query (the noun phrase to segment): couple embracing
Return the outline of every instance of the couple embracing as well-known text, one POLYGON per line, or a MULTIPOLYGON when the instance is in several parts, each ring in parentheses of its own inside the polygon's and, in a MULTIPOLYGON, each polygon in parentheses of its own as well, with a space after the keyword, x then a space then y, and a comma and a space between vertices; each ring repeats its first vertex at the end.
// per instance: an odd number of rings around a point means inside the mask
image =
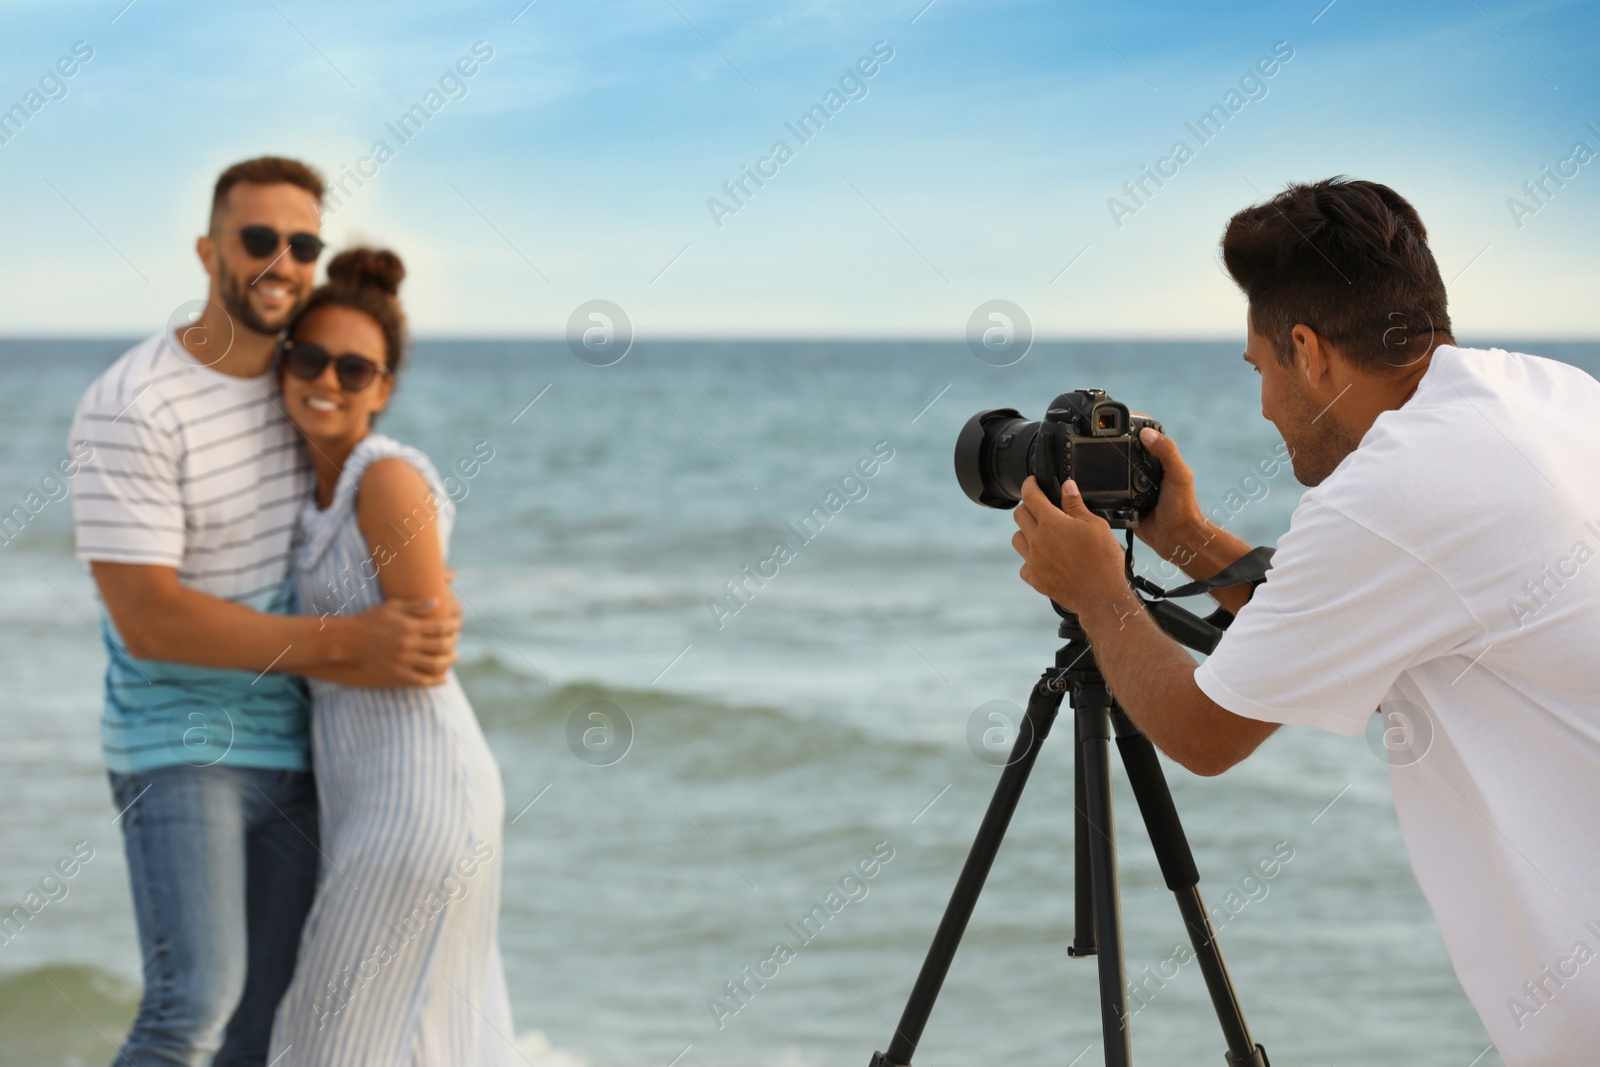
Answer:
POLYGON ((266 156, 227 168, 214 187, 208 231, 196 244, 211 285, 200 319, 137 344, 91 384, 78 406, 69 437, 94 451, 74 487, 77 556, 89 563, 104 606, 103 633, 109 656, 101 739, 126 850, 145 984, 137 1016, 116 1063, 128 1065, 480 1065, 514 1059, 509 1001, 497 943, 503 801, 500 773, 451 666, 461 622, 445 563, 455 508, 427 457, 371 428, 391 397, 408 345, 398 290, 405 268, 392 252, 357 247, 334 257, 316 288, 323 180, 298 161, 266 156))

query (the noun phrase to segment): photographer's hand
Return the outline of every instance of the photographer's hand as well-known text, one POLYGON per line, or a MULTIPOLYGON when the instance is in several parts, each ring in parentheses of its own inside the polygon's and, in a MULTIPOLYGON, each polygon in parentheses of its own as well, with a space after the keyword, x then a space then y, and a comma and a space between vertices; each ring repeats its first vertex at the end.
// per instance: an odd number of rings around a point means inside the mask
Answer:
POLYGON ((1012 514, 1019 529, 1012 539, 1013 546, 1025 561, 1019 573, 1025 582, 1075 614, 1094 602, 1138 606, 1126 579, 1124 550, 1106 521, 1087 509, 1074 481, 1063 482, 1061 507, 1054 506, 1031 475, 1023 484, 1021 501, 1012 514))
MULTIPOLYGON (((1147 427, 1139 436, 1146 449, 1161 462, 1164 471, 1157 506, 1141 520, 1136 532, 1138 537, 1164 559, 1176 565, 1190 578, 1198 580, 1211 578, 1249 552, 1250 545, 1208 519, 1200 507, 1195 493, 1193 473, 1171 438, 1147 427)), ((1212 591, 1213 599, 1235 615, 1251 597, 1253 586, 1244 585, 1212 591)))
POLYGON ((1198 775, 1216 775, 1248 756, 1278 725, 1237 716, 1211 701, 1194 682, 1195 662, 1188 652, 1158 627, 1125 580, 1123 550, 1106 521, 1087 509, 1075 484, 1064 482, 1060 509, 1053 505, 1031 477, 1023 484, 1023 498, 1014 515, 1019 529, 1012 542, 1025 561, 1020 574, 1027 583, 1076 615, 1095 648, 1097 662, 1120 704, 1143 733, 1167 755, 1198 775))
POLYGON ((1178 448, 1171 438, 1153 429, 1147 428, 1140 433, 1140 442, 1162 464, 1163 472, 1159 496, 1155 508, 1141 519, 1137 532, 1138 537, 1164 559, 1184 567, 1184 560, 1197 554, 1195 546, 1211 540, 1211 528, 1200 507, 1195 491, 1193 471, 1181 456, 1178 448))
POLYGON ((1235 715, 1211 701, 1193 680, 1195 662, 1186 650, 1158 628, 1125 579, 1123 550, 1106 521, 1087 509, 1074 482, 1064 483, 1060 509, 1051 503, 1031 476, 1023 485, 1023 498, 1014 515, 1019 529, 1012 542, 1025 561, 1020 574, 1027 583, 1076 615, 1093 643, 1100 668, 1130 719, 1166 754, 1196 774, 1216 775, 1246 757, 1278 726, 1235 715))

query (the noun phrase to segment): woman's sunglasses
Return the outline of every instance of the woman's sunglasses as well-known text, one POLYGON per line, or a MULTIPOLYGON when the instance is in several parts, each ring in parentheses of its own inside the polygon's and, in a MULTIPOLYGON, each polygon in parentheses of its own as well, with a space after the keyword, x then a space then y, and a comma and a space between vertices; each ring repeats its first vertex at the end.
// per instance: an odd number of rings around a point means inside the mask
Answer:
POLYGON ((309 381, 320 377, 330 362, 334 364, 337 378, 342 390, 357 392, 367 387, 376 377, 389 375, 389 369, 352 352, 334 358, 327 350, 313 342, 286 339, 282 344, 280 357, 284 369, 300 379, 309 381))
MULTIPOLYGON (((256 258, 268 258, 278 251, 280 236, 273 228, 263 225, 250 225, 239 230, 242 243, 247 253, 256 258)), ((299 263, 310 263, 316 261, 324 247, 324 243, 317 235, 307 232, 289 234, 286 238, 290 254, 299 263)))

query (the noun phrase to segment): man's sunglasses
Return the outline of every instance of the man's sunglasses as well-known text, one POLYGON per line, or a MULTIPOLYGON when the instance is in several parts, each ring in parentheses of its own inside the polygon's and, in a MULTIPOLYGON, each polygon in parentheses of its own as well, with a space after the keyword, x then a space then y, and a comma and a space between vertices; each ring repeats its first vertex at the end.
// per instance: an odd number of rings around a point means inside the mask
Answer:
POLYGON ((330 362, 334 364, 337 378, 342 390, 357 393, 371 384, 375 377, 389 375, 389 369, 352 352, 334 358, 327 350, 313 342, 287 339, 281 343, 280 356, 284 369, 300 379, 309 381, 320 377, 330 362))
MULTIPOLYGON (((262 259, 271 257, 278 251, 280 236, 277 231, 265 225, 252 225, 244 227, 239 231, 242 243, 247 253, 256 258, 262 259)), ((316 235, 306 231, 287 235, 288 249, 293 258, 300 263, 311 263, 316 261, 324 247, 324 242, 316 235)))

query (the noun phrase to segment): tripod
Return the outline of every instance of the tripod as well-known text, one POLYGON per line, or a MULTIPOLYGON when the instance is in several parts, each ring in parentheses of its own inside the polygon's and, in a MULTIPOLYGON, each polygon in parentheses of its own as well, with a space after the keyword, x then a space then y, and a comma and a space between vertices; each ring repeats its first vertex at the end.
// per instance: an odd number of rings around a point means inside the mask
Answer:
MULTIPOLYGON (((887 1052, 875 1052, 868 1067, 908 1067, 1044 739, 1048 736, 1064 696, 1070 696, 1075 728, 1075 938, 1067 953, 1074 957, 1097 955, 1105 1064, 1109 1067, 1131 1067, 1119 892, 1115 854, 1109 746, 1113 734, 1168 889, 1174 893, 1227 1045, 1227 1067, 1269 1067, 1265 1049, 1252 1040, 1198 888, 1198 872, 1154 747, 1121 710, 1099 670, 1091 645, 1076 616, 1055 605, 1061 621, 1058 634, 1067 641, 1033 688, 1018 735, 887 1052)), ((1221 638, 1221 629, 1172 603, 1144 601, 1162 629, 1187 646, 1209 653, 1221 638)), ((1234 568, 1211 580, 1168 593, 1130 574, 1136 587, 1165 595, 1185 595, 1196 587, 1215 588, 1234 568)))

